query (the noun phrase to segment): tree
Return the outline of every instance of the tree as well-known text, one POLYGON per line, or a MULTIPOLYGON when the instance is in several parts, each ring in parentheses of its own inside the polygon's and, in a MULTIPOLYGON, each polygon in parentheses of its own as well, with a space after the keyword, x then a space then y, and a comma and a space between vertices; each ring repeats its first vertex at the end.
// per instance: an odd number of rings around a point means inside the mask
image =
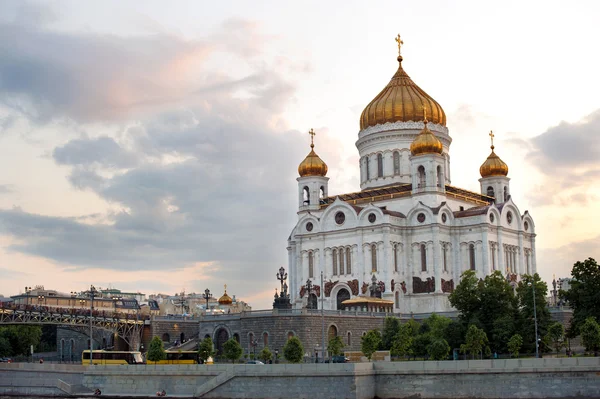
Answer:
POLYGON ((465 344, 461 345, 461 353, 470 353, 474 359, 475 355, 483 354, 484 349, 488 343, 488 339, 484 330, 476 327, 475 325, 469 325, 465 339, 465 344))
POLYGON ((24 355, 29 355, 31 345, 38 347, 42 333, 42 330, 40 326, 19 325, 11 325, 4 327, 0 327, 0 337, 3 337, 8 343, 10 348, 9 352, 10 352, 9 356, 24 355))
POLYGON ((562 347, 563 347, 564 343, 564 329, 563 325, 559 322, 555 322, 548 328, 548 332, 546 336, 546 340, 553 346, 556 351, 557 357, 559 352, 562 347))
POLYGON ((524 350, 528 352, 534 352, 535 348, 536 340, 546 335, 549 326, 552 322, 551 316, 545 299, 547 294, 547 286, 536 273, 532 276, 526 274, 522 276, 522 280, 519 282, 516 290, 520 308, 519 313, 519 325, 517 330, 523 338, 524 344, 524 350), (533 293, 534 289, 533 285, 535 285, 535 299, 538 336, 535 336, 535 325, 533 299, 533 293))
POLYGON ((413 338, 412 343, 412 354, 416 357, 422 357, 424 358, 429 356, 427 349, 432 342, 432 339, 430 334, 424 333, 420 334, 413 338))
POLYGON ((580 328, 582 342, 584 346, 588 352, 594 352, 594 356, 597 356, 597 353, 600 348, 600 326, 596 321, 594 317, 588 317, 580 328))
POLYGON ((223 353, 225 357, 230 360, 234 363, 242 356, 243 350, 240 344, 235 339, 231 338, 223 344, 223 353))
POLYGON ((392 356, 410 356, 412 353, 412 344, 413 340, 412 333, 412 327, 407 323, 401 325, 399 331, 395 336, 391 347, 390 352, 392 356))
POLYGON ((581 262, 579 261, 574 264, 571 274, 573 278, 570 283, 570 289, 567 291, 560 291, 561 299, 568 301, 569 305, 573 310, 573 315, 568 333, 569 337, 573 338, 579 335, 581 326, 586 322, 588 317, 593 317, 597 320, 600 320, 600 266, 593 258, 589 258, 581 262))
POLYGON ((12 356, 12 349, 9 341, 4 336, 0 335, 0 357, 7 357, 12 356))
POLYGON ((269 349, 268 347, 264 347, 260 353, 259 355, 259 359, 265 363, 269 362, 272 358, 272 353, 269 349))
POLYGON ((508 349, 512 356, 517 357, 519 357, 519 352, 521 348, 523 343, 523 339, 521 335, 517 334, 514 334, 509 340, 507 345, 508 349))
POLYGON ((459 319, 465 323, 469 323, 478 313, 481 306, 481 300, 479 290, 479 281, 474 270, 466 270, 461 276, 460 282, 449 296, 450 304, 460 312, 459 319))
POLYGON ((283 348, 283 354, 286 360, 292 363, 299 363, 302 361, 304 354, 304 349, 301 342, 298 338, 294 336, 289 339, 283 348))
POLYGON ((338 356, 342 354, 342 349, 343 349, 345 345, 342 340, 340 336, 333 336, 329 341, 327 347, 327 351, 333 356, 338 356))
POLYGON ((446 328, 444 333, 444 337, 447 341, 451 349, 460 348, 460 345, 464 343, 464 338, 466 333, 466 329, 463 323, 456 321, 452 321, 446 328))
POLYGON ((447 359, 449 353, 451 348, 450 347, 445 339, 436 339, 427 347, 427 351, 431 359, 436 360, 443 360, 447 359))
POLYGON ((202 361, 204 363, 206 363, 209 358, 214 356, 216 352, 214 350, 213 342, 211 338, 209 337, 205 337, 200 343, 198 347, 198 351, 199 357, 202 361))
POLYGON ((371 361, 372 356, 379 348, 381 344, 381 334, 378 330, 374 329, 369 331, 363 336, 361 338, 361 349, 364 355, 371 361))
POLYGON ((452 320, 450 318, 432 313, 423 323, 420 332, 428 333, 432 338, 439 339, 443 339, 447 328, 451 324, 452 320))
POLYGON ((396 334, 400 331, 400 327, 401 323, 399 318, 392 316, 387 316, 384 321, 384 325, 382 335, 382 350, 390 350, 392 346, 396 334))
POLYGON ((166 353, 164 349, 162 340, 156 335, 151 341, 147 355, 147 360, 156 364, 156 362, 166 359, 166 353))

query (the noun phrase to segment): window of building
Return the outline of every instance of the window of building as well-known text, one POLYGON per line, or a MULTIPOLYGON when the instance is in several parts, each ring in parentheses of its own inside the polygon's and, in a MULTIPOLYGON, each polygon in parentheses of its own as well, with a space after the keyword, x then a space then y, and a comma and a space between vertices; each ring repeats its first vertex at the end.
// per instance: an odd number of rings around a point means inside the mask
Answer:
POLYGON ((426 174, 425 169, 423 166, 419 166, 418 169, 418 181, 419 179, 418 187, 421 188, 425 188, 426 186, 426 174))
POLYGON ((447 245, 444 244, 442 247, 443 261, 443 271, 446 272, 448 271, 447 262, 447 255, 448 249, 447 245))
POLYGON ((421 244, 420 246, 421 258, 421 269, 423 272, 427 271, 427 261, 426 246, 425 244, 421 244))
POLYGON ((346 274, 350 274, 352 273, 351 268, 351 250, 350 248, 346 248, 346 274))
POLYGON ((443 185, 443 181, 442 170, 441 166, 438 166, 437 169, 437 187, 442 187, 443 185))
POLYGON ((365 158, 366 174, 366 180, 369 180, 370 176, 369 157, 368 154, 365 158))
POLYGON ((395 306, 398 310, 399 306, 400 295, 398 291, 396 291, 395 294, 395 306))
POLYGON ((351 332, 348 332, 347 335, 347 346, 350 346, 351 344, 351 332))
POLYGON ((378 176, 379 177, 383 177, 383 158, 382 154, 378 154, 377 157, 378 176))
POLYGON ((340 248, 338 252, 339 254, 339 273, 340 275, 344 275, 344 249, 342 248, 340 248))
POLYGON ((263 335, 263 343, 264 347, 268 347, 269 345, 269 334, 266 332, 264 332, 263 335))
POLYGON ((398 272, 398 245, 396 244, 395 243, 393 247, 394 259, 394 271, 397 272, 398 272))
POLYGON ((308 255, 308 270, 309 278, 314 278, 314 257, 313 252, 309 252, 308 255))
POLYGON ((494 194, 494 190, 492 186, 488 186, 490 187, 487 187, 487 196, 492 197, 496 196, 494 194))
POLYGON ((398 151, 395 151, 393 154, 393 159, 394 175, 396 175, 400 174, 400 155, 398 151))
POLYGON ((469 247, 470 270, 476 270, 475 259, 475 248, 474 244, 470 244, 469 247))
POLYGON ((306 205, 310 204, 310 192, 308 187, 306 185, 303 189, 303 204, 306 205))
POLYGON ((332 273, 333 275, 337 275, 338 274, 337 270, 337 249, 333 249, 332 254, 332 273))
POLYGON ((371 256, 372 268, 372 272, 376 272, 377 270, 377 246, 376 244, 372 244, 371 247, 371 256))
POLYGON ((322 186, 320 187, 319 198, 322 199, 325 197, 325 190, 324 186, 322 186))
POLYGON ((504 186, 504 201, 505 203, 508 199, 508 190, 507 186, 504 186))

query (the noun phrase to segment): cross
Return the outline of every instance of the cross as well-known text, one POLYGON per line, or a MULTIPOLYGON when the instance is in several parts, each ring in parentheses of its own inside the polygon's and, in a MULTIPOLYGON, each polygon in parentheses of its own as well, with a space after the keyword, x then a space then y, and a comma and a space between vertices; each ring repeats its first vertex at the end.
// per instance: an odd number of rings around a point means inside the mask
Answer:
POLYGON ((493 149, 494 147, 493 142, 493 138, 495 137, 493 133, 493 131, 490 131, 489 135, 491 139, 491 148, 493 149))
POLYGON ((398 51, 399 57, 401 54, 401 46, 404 44, 400 37, 399 33, 395 39, 396 43, 397 41, 398 47, 398 51))
POLYGON ((226 292, 227 286, 225 283, 224 288, 225 293, 226 292))
POLYGON ((312 128, 311 128, 309 132, 309 135, 311 135, 311 147, 314 147, 314 137, 316 134, 312 128))

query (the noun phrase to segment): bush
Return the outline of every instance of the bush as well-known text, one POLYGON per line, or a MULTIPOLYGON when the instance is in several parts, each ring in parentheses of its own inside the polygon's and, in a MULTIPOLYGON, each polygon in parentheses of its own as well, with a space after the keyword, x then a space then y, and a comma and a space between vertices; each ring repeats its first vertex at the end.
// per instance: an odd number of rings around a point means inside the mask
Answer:
POLYGON ((216 352, 214 351, 213 342, 211 338, 210 337, 206 337, 203 341, 201 341, 198 348, 199 358, 204 362, 206 362, 209 358, 214 356, 216 352))
POLYGON ((304 349, 300 340, 296 337, 291 337, 283 347, 283 354, 286 360, 292 363, 299 363, 302 361, 304 354, 304 349))
POLYGON ((164 349, 162 340, 156 335, 151 341, 147 355, 147 360, 153 362, 164 360, 166 357, 166 353, 164 349))
POLYGON ((243 350, 241 346, 235 339, 231 338, 223 344, 223 353, 226 358, 230 360, 234 363, 242 356, 243 350))

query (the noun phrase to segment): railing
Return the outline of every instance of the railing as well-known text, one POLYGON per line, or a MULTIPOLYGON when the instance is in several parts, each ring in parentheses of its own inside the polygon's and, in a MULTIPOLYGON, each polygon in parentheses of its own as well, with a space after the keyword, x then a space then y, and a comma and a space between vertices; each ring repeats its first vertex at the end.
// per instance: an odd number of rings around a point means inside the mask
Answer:
MULTIPOLYGON (((8 304, 2 303, 0 306, 0 313, 5 315, 12 314, 24 314, 51 315, 59 317, 86 318, 90 318, 90 310, 83 308, 66 308, 50 306, 15 304, 8 304)), ((140 322, 142 325, 144 321, 151 319, 148 315, 135 314, 101 310, 95 310, 91 313, 94 319, 111 320, 116 320, 124 322, 140 322)))

